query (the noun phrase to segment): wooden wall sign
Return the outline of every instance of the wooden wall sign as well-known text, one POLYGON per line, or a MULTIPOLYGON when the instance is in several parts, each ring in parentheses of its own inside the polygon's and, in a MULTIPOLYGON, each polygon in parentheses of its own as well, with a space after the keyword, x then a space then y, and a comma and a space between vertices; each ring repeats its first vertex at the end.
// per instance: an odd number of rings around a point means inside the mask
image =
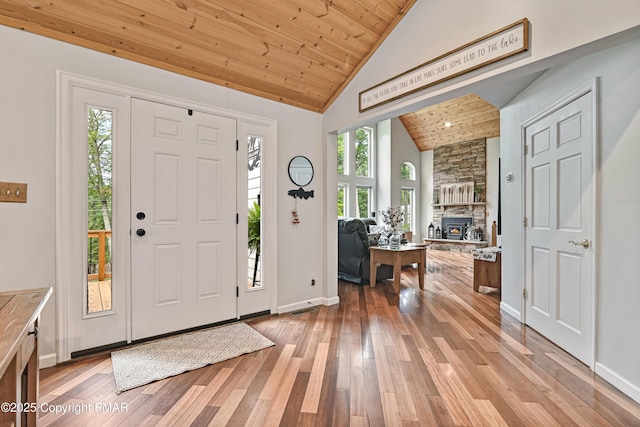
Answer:
POLYGON ((528 50, 529 44, 529 22, 527 18, 523 19, 451 51, 364 91, 359 93, 359 111, 363 112, 380 105, 400 98, 407 95, 507 58, 528 50))

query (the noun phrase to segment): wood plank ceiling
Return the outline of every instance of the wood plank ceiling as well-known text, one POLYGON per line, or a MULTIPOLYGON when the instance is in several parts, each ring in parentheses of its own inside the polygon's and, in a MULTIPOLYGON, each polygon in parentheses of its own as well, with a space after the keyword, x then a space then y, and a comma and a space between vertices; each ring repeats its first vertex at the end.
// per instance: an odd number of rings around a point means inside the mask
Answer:
POLYGON ((295 106, 318 112, 325 111, 417 0, 100 0, 0 0, 0 24, 6 25, 189 76, 295 106))
POLYGON ((500 110, 474 93, 424 108, 418 111, 400 116, 400 119, 420 151, 430 150, 448 144, 483 138, 496 137, 500 135, 500 110))

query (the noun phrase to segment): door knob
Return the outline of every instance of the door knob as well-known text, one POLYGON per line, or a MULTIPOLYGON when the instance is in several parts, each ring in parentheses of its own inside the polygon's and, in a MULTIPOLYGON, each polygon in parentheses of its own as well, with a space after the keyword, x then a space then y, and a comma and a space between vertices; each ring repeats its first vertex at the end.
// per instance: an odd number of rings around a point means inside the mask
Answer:
POLYGON ((146 231, 144 229, 140 228, 136 230, 136 234, 141 237, 145 235, 146 233, 146 231))
POLYGON ((569 243, 579 246, 583 246, 585 249, 590 247, 590 241, 587 239, 585 239, 581 241, 580 242, 572 240, 569 241, 569 243))
POLYGON ((136 214, 136 218, 139 220, 141 220, 145 219, 146 216, 144 212, 139 212, 136 214))

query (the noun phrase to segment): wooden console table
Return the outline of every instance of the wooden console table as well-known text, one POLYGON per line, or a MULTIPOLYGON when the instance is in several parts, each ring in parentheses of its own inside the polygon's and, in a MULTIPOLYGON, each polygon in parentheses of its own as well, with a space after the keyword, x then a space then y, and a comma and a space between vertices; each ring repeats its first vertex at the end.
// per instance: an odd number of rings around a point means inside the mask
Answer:
POLYGON ((0 292, 0 403, 4 403, 3 409, 0 413, 0 426, 35 426, 37 421, 39 372, 37 338, 40 313, 52 292, 52 288, 4 292, 0 292))
POLYGON ((426 259, 426 246, 402 246, 398 249, 392 249, 384 247, 370 247, 370 287, 375 287, 376 282, 377 268, 377 263, 391 265, 394 267, 393 276, 393 290, 395 294, 399 293, 400 283, 401 266, 407 264, 418 263, 419 288, 424 290, 424 278, 426 259))

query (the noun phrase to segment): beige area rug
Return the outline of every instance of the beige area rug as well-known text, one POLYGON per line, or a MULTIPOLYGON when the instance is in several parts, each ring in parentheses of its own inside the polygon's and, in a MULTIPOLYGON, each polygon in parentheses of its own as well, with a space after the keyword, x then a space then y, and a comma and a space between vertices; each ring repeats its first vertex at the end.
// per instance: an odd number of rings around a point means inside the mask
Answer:
POLYGON ((232 324, 169 337, 134 346, 130 348, 112 352, 111 356, 117 393, 147 384, 152 382, 239 356, 273 346, 274 343, 243 322, 232 324))

